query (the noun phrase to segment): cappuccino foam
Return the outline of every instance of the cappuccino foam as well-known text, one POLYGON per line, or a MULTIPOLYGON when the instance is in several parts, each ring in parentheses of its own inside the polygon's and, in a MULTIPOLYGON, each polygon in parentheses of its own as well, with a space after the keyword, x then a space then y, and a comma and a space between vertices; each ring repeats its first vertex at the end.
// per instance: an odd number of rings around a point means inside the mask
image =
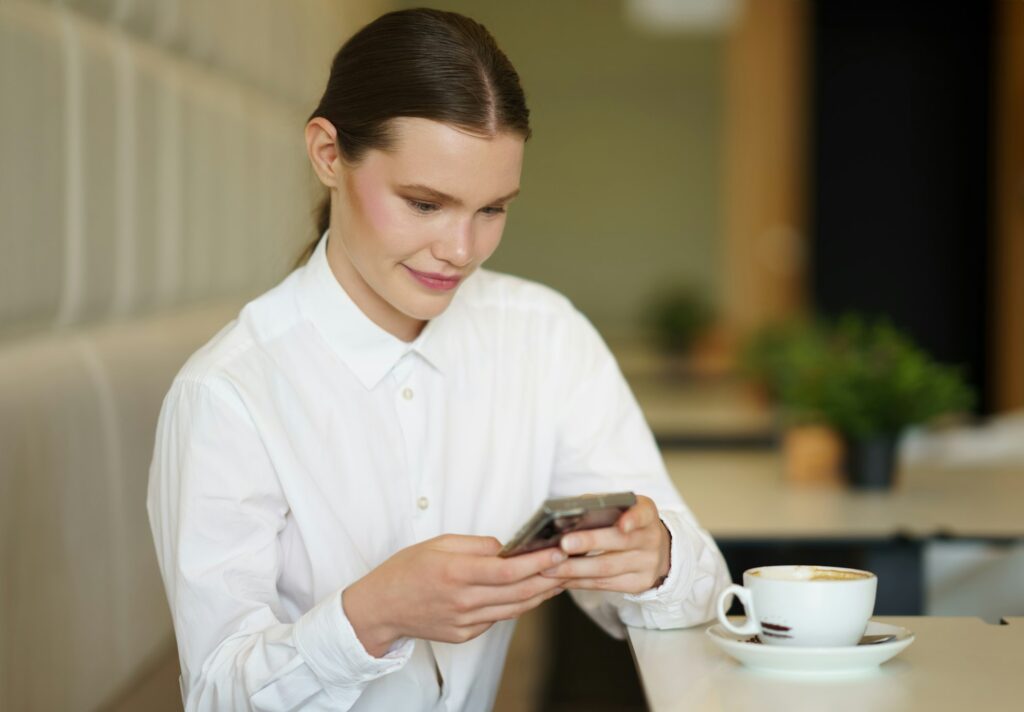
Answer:
POLYGON ((753 571, 750 575, 769 579, 795 581, 836 581, 859 580, 870 578, 871 574, 865 572, 835 569, 815 566, 794 566, 792 567, 770 567, 753 571))

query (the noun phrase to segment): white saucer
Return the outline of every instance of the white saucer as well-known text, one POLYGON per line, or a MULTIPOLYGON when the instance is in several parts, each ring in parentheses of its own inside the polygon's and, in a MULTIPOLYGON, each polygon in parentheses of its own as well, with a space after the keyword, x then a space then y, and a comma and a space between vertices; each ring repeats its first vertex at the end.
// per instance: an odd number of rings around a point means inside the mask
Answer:
POLYGON ((788 647, 748 642, 750 638, 733 635, 718 623, 706 629, 707 636, 721 649, 747 667, 775 672, 806 673, 849 673, 870 670, 900 653, 914 641, 914 633, 903 627, 870 621, 864 635, 896 635, 895 639, 888 642, 844 647, 788 647))

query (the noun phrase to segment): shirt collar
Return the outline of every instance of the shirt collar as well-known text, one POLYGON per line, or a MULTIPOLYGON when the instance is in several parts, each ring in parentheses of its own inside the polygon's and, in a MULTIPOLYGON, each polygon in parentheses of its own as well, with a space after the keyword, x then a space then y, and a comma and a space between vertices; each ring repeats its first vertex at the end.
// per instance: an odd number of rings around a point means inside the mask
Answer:
POLYGON ((397 364, 407 353, 416 352, 442 374, 449 360, 443 333, 451 329, 455 321, 452 315, 457 302, 458 292, 442 314, 428 322, 424 329, 413 342, 405 342, 386 331, 369 319, 352 300, 332 272, 326 256, 327 232, 325 231, 301 274, 299 284, 299 302, 301 311, 314 325, 332 348, 367 389, 373 389, 397 364))

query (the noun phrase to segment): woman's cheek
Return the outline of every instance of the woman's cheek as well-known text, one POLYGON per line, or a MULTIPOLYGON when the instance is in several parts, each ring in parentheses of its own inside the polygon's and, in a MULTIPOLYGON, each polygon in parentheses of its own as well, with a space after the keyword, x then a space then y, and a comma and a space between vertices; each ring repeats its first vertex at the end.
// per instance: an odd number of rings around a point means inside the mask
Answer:
POLYGON ((380 249, 386 254, 402 259, 417 250, 417 242, 421 238, 424 228, 422 219, 415 215, 405 202, 400 199, 370 199, 366 203, 366 219, 380 249))
POLYGON ((367 190, 363 197, 364 216, 371 229, 377 234, 387 234, 395 229, 400 219, 398 208, 404 207, 382 191, 367 190))
POLYGON ((388 189, 384 180, 372 166, 367 166, 366 169, 349 174, 349 190, 360 218, 370 232, 377 234, 386 234, 395 228, 395 222, 399 215, 399 209, 406 206, 401 199, 388 189))

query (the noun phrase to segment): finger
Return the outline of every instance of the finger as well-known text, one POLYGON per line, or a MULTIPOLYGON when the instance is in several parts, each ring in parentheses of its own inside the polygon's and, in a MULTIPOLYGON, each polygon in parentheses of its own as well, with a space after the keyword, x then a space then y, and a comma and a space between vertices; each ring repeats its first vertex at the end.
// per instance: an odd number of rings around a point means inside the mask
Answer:
POLYGON ((638 529, 652 525, 658 518, 658 509, 651 498, 638 494, 636 504, 623 513, 617 521, 616 526, 623 534, 627 534, 638 529))
POLYGON ((631 539, 617 527, 604 527, 600 528, 574 532, 563 537, 560 543, 562 550, 569 554, 579 554, 597 550, 606 551, 622 550, 631 548, 631 539))
POLYGON ((485 536, 445 534, 432 539, 436 546, 444 551, 482 556, 495 556, 501 549, 502 545, 495 537, 485 536))
POLYGON ((654 556, 646 556, 644 552, 630 550, 623 552, 611 552, 594 556, 572 558, 555 567, 545 571, 542 575, 559 579, 572 580, 582 578, 608 578, 631 573, 641 572, 653 567, 645 560, 654 556))
POLYGON ((563 588, 567 590, 594 590, 624 593, 641 593, 652 588, 654 583, 649 577, 635 573, 630 573, 625 575, 608 578, 580 578, 567 580, 563 588))
POLYGON ((484 557, 472 563, 472 583, 505 586, 537 575, 542 571, 560 563, 568 556, 558 548, 550 547, 544 549, 508 558, 484 557))
POLYGON ((538 594, 524 601, 481 608, 466 614, 468 622, 475 623, 484 622, 489 623, 516 618, 538 606, 545 601, 561 593, 564 589, 559 586, 538 594))
POLYGON ((457 644, 466 642, 475 638, 488 630, 492 624, 491 622, 485 622, 456 628, 449 634, 437 637, 440 642, 456 643, 457 644))
POLYGON ((547 592, 560 586, 564 579, 546 577, 539 575, 535 575, 515 584, 504 586, 491 585, 483 586, 475 586, 467 590, 462 598, 463 608, 468 610, 490 606, 517 603, 547 592))

